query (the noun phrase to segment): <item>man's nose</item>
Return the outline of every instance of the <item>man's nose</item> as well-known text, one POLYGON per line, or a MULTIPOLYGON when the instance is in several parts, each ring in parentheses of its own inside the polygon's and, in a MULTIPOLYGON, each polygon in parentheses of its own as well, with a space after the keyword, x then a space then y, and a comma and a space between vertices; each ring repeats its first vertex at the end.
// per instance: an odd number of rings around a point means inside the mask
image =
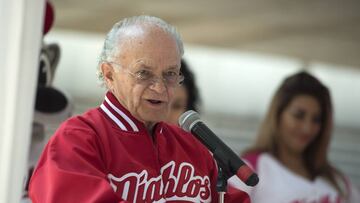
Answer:
POLYGON ((166 85, 165 81, 160 77, 156 77, 158 78, 155 78, 151 81, 150 88, 155 91, 159 93, 164 93, 162 92, 166 91, 167 86, 166 85))

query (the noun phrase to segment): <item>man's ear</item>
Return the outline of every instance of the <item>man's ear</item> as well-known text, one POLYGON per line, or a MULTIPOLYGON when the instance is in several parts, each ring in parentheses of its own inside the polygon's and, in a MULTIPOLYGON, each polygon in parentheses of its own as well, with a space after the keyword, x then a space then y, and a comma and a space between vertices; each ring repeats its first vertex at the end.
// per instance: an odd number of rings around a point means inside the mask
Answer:
POLYGON ((114 72, 113 67, 106 63, 102 63, 101 65, 101 69, 103 76, 104 79, 106 83, 112 83, 113 81, 114 72))

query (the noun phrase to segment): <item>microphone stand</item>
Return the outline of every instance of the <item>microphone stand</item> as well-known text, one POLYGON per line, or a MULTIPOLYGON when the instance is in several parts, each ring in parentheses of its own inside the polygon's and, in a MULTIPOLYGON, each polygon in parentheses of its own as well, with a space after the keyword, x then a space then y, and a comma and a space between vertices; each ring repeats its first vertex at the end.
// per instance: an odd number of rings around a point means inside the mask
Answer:
POLYGON ((219 195, 219 203, 224 203, 224 197, 227 191, 227 181, 229 177, 225 174, 222 168, 218 165, 218 171, 217 186, 216 184, 217 191, 219 195))

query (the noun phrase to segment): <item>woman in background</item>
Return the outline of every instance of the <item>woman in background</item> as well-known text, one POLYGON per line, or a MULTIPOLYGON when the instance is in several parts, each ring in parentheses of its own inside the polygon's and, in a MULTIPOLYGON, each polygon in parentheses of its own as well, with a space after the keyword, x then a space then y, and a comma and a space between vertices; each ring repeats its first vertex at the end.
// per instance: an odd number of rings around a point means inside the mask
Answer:
POLYGON ((175 90, 175 94, 169 115, 168 116, 167 122, 173 124, 178 125, 178 119, 182 113, 183 113, 188 110, 192 110, 197 111, 199 110, 198 107, 200 100, 198 89, 196 85, 195 78, 194 74, 192 73, 184 59, 182 59, 181 62, 181 71, 185 79, 184 80, 181 86, 179 87, 175 90))
MULTIPOLYGON (((329 163, 327 153, 329 146, 332 131, 333 121, 333 114, 330 93, 327 87, 322 84, 318 79, 306 72, 299 72, 285 79, 275 94, 271 103, 267 114, 260 129, 255 145, 246 151, 243 156, 253 167, 257 171, 260 181, 258 185, 251 189, 247 189, 253 203, 339 203, 345 202, 360 203, 359 193, 346 176, 329 163)), ((233 179, 230 182, 231 186, 240 188, 244 186, 238 181, 233 179)))

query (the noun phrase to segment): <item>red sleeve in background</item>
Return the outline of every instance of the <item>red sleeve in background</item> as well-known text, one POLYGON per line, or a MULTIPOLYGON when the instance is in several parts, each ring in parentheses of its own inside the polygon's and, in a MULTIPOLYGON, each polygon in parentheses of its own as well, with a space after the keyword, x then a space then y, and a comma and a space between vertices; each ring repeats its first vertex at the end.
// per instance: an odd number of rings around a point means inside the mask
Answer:
POLYGON ((225 196, 225 202, 228 203, 251 203, 249 195, 245 192, 237 189, 231 186, 228 186, 227 188, 227 192, 225 196))

